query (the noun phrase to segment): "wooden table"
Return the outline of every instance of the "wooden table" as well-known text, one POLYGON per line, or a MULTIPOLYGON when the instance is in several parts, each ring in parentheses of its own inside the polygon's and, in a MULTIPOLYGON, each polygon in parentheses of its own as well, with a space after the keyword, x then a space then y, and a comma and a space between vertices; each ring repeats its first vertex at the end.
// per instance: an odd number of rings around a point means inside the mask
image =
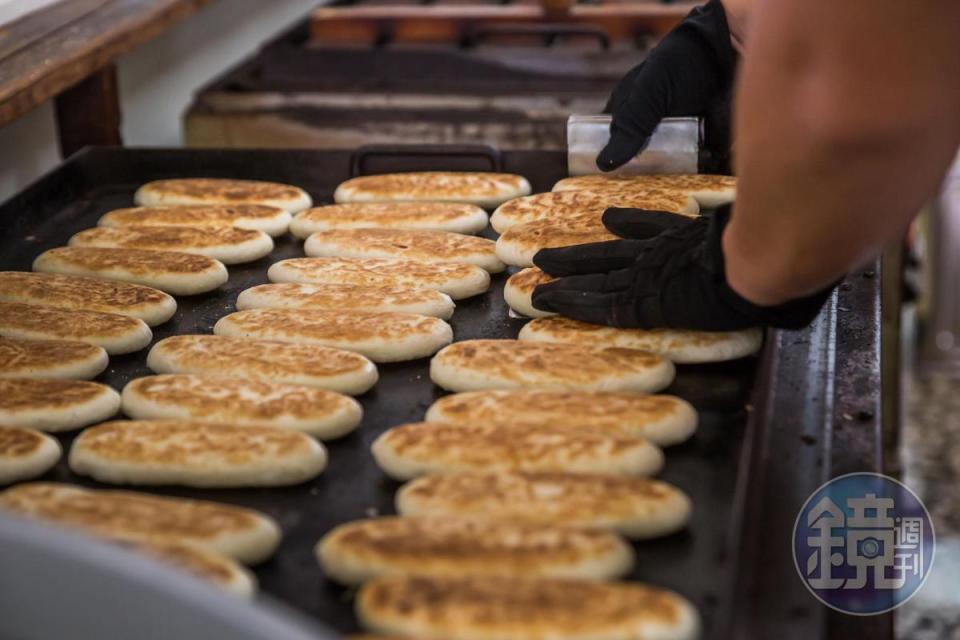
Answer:
POLYGON ((20 117, 50 98, 54 99, 60 149, 64 157, 87 145, 121 145, 120 123, 121 115, 117 87, 115 59, 156 36, 195 12, 211 0, 64 0, 56 4, 25 16, 0 28, 0 126, 20 117))

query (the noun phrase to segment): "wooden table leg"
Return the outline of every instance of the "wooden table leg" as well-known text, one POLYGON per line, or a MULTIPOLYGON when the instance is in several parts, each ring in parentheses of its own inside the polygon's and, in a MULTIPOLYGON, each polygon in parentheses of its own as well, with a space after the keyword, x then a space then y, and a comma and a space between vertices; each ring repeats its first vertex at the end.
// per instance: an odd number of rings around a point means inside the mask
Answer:
POLYGON ((86 146, 92 145, 103 146, 114 146, 122 144, 120 129, 121 117, 118 89, 116 67, 110 63, 59 95, 54 99, 60 149, 62 157, 66 158, 86 146))

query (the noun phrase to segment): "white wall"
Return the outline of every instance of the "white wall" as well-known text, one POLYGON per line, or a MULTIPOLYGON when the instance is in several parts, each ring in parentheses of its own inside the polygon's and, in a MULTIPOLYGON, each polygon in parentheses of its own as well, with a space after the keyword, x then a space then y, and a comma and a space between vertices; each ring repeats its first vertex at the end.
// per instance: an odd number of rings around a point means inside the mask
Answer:
MULTIPOLYGON (((181 116, 196 89, 245 57, 253 54, 258 46, 308 14, 310 10, 323 3, 319 0, 215 0, 207 7, 157 38, 143 45, 120 60, 118 66, 123 118, 122 130, 125 143, 131 146, 177 146, 181 144, 181 116)), ((59 162, 52 106, 46 103, 36 110, 0 129, 0 202, 20 190, 59 162)), ((0 0, 0 25, 36 7, 50 4, 53 0, 0 0)))

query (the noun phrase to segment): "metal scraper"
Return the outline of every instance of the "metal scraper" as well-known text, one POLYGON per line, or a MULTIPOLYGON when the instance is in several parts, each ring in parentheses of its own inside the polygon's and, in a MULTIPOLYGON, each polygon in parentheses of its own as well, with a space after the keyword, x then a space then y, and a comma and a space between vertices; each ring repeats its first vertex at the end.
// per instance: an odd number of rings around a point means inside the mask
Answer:
MULTIPOLYGON (((623 166, 609 173, 630 175, 645 174, 659 174, 698 173, 698 163, 702 137, 702 125, 699 119, 691 117, 663 119, 654 131, 648 144, 639 154, 623 166)), ((610 139, 611 115, 570 115, 567 125, 568 171, 571 176, 601 173, 596 165, 596 157, 610 139)))

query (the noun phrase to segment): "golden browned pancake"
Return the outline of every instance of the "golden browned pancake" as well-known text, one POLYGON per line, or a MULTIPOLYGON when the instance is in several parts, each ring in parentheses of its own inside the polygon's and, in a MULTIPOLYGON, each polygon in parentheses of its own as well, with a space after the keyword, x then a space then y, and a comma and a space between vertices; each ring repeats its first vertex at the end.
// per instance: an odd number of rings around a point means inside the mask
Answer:
POLYGON ((61 447, 55 439, 30 429, 0 425, 0 486, 37 477, 52 468, 58 461, 61 455, 61 447))
POLYGON ((305 242, 304 248, 306 255, 314 257, 332 257, 401 259, 432 263, 450 263, 473 264, 494 273, 504 270, 504 265, 495 255, 495 241, 452 232, 378 228, 362 228, 357 229, 336 229, 314 233, 305 242))
POLYGON ((496 243, 496 256, 507 265, 525 267, 533 266, 533 257, 540 249, 562 247, 615 240, 619 238, 605 228, 598 216, 589 213, 569 216, 562 221, 543 219, 513 226, 499 237, 496 243))
POLYGON ((429 289, 384 285, 329 284, 275 283, 255 286, 240 293, 235 304, 238 310, 261 308, 280 308, 310 310, 352 310, 374 312, 393 312, 414 313, 448 319, 452 316, 455 306, 451 298, 443 292, 429 289))
POLYGON ((56 274, 6 271, 0 273, 0 301, 44 305, 62 309, 107 312, 139 318, 151 326, 166 322, 177 309, 176 301, 166 293, 149 287, 94 278, 56 274))
POLYGON ((137 421, 123 420, 104 423, 84 430, 73 443, 69 457, 70 468, 76 473, 90 476, 101 482, 116 484, 177 485, 197 487, 239 487, 284 486, 299 484, 317 476, 326 466, 327 456, 325 448, 311 437, 295 431, 272 427, 222 425, 188 420, 155 420, 137 421))
POLYGON ((690 518, 691 502, 684 493, 669 484, 648 478, 621 475, 515 471, 485 472, 478 471, 420 477, 403 486, 396 495, 397 512, 403 516, 476 517, 616 531, 629 537, 642 539, 663 536, 683 528, 690 518))
POLYGON ((699 363, 732 360, 756 353, 762 344, 763 335, 761 329, 721 332, 713 332, 675 329, 622 329, 587 323, 564 317, 558 316, 533 320, 521 329, 519 339, 539 342, 560 343, 599 347, 614 347, 640 349, 660 354, 678 363, 699 363))
POLYGON ((228 371, 230 376, 267 382, 301 384, 313 387, 319 387, 354 395, 365 392, 377 382, 378 374, 375 365, 361 354, 314 345, 292 344, 272 341, 204 335, 183 335, 169 337, 157 343, 148 354, 147 367, 158 373, 182 373, 206 376, 221 376, 228 371))
POLYGON ((230 227, 210 228, 182 226, 149 226, 143 227, 131 226, 127 227, 96 227, 79 232, 70 238, 69 245, 76 247, 97 247, 162 251, 174 251, 210 257, 226 264, 237 264, 258 260, 274 249, 272 238, 262 231, 230 227))
POLYGON ((76 310, 66 310, 40 305, 0 302, 0 335, 11 338, 49 340, 72 340, 85 342, 102 347, 109 354, 122 354, 140 350, 147 346, 152 338, 152 332, 142 320, 118 314, 76 310))
POLYGON ((102 347, 78 341, 50 340, 25 340, 0 337, 0 378, 19 377, 42 378, 69 378, 84 379, 93 378, 104 370, 108 363, 108 355, 102 347))
POLYGON ((628 192, 648 192, 652 190, 674 191, 694 197, 703 208, 711 208, 732 202, 735 198, 737 179, 732 176, 701 174, 678 174, 676 175, 652 175, 618 176, 591 175, 572 177, 561 180, 554 186, 553 191, 581 190, 606 193, 615 191, 628 192))
POLYGON ((167 207, 138 207, 119 209, 109 212, 100 218, 98 225, 104 227, 155 226, 188 226, 202 228, 235 228, 259 230, 271 236, 277 236, 287 232, 291 219, 290 213, 282 208, 259 205, 176 205, 167 207))
POLYGON ((149 376, 133 380, 124 387, 122 397, 124 414, 131 418, 144 420, 165 419, 192 420, 241 426, 261 426, 285 428, 303 432, 324 439, 340 437, 354 430, 362 419, 362 409, 358 402, 347 396, 323 389, 286 383, 280 384, 230 377, 205 377, 181 374, 149 376))
POLYGON ((693 640, 699 636, 700 624, 697 610, 685 599, 673 592, 639 583, 615 582, 560 578, 530 578, 491 576, 462 576, 434 577, 397 575, 377 578, 365 585, 357 595, 356 610, 362 625, 370 631, 435 638, 494 639, 521 638, 536 640, 693 640))
POLYGON ((301 344, 312 344, 355 351, 377 362, 393 362, 428 357, 453 340, 453 332, 449 324, 436 317, 396 312, 330 311, 286 309, 252 309, 227 315, 214 324, 215 335, 271 340, 301 344))
POLYGON ((386 228, 443 231, 467 234, 477 234, 487 226, 488 216, 482 208, 469 203, 429 202, 363 202, 316 207, 300 213, 292 221, 290 229, 293 236, 306 239, 312 233, 334 229, 379 227, 386 228))
POLYGON ((663 395, 642 395, 630 393, 555 391, 540 390, 489 390, 459 393, 440 398, 428 409, 424 420, 459 425, 492 424, 542 424, 557 429, 581 429, 596 433, 625 434, 646 438, 657 445, 666 446, 683 442, 693 434, 697 425, 697 412, 690 404, 679 398, 663 395))
POLYGON ((479 266, 464 264, 430 263, 399 259, 345 258, 295 258, 274 263, 268 270, 268 277, 273 282, 293 282, 309 284, 349 284, 365 286, 396 286, 437 290, 445 293, 455 300, 472 296, 486 291, 490 284, 490 274, 479 266))
POLYGON ((120 408, 120 398, 116 391, 105 385, 92 382, 72 380, 20 378, 0 378, 0 424, 54 432, 76 429, 114 416, 120 408))
POLYGON ((69 528, 77 528, 112 539, 187 543, 251 564, 264 560, 272 554, 280 539, 279 527, 269 517, 252 510, 214 502, 155 496, 142 493, 123 491, 93 490, 60 483, 30 483, 19 485, 0 493, 0 508, 25 516, 56 523, 69 528))
POLYGON ((186 179, 171 179, 154 181, 141 186, 134 195, 135 203, 144 206, 197 205, 221 204, 226 205, 255 204, 282 208, 292 213, 296 213, 311 206, 312 202, 310 196, 303 190, 294 186, 267 181, 206 178, 188 178, 186 179))
POLYGON ((393 427, 379 436, 372 445, 372 453, 380 468, 395 480, 407 480, 424 475, 479 470, 487 471, 502 470, 557 471, 635 475, 653 475, 663 467, 663 455, 660 449, 645 439, 621 433, 606 434, 572 429, 557 429, 548 425, 495 423, 467 425, 421 422, 393 427))
POLYGON ((560 227, 568 218, 586 215, 592 216, 599 222, 605 209, 613 207, 630 207, 669 212, 693 216, 699 214, 699 207, 694 199, 680 192, 651 190, 641 192, 629 190, 613 190, 606 192, 578 190, 541 193, 511 200, 498 207, 491 217, 491 224, 496 232, 503 233, 517 225, 544 219, 550 220, 560 227))
POLYGON ((535 318, 556 315, 552 312, 542 311, 534 307, 532 303, 532 294, 537 286, 553 281, 555 278, 536 267, 531 267, 522 270, 510 277, 504 285, 504 299, 512 310, 523 315, 535 318))
POLYGON ((403 573, 446 576, 470 575, 497 575, 522 577, 555 576, 607 579, 623 575, 633 566, 633 551, 620 537, 606 532, 586 531, 526 523, 516 523, 478 518, 385 517, 356 521, 342 525, 329 532, 317 545, 315 551, 327 577, 348 585, 360 584, 379 575, 403 573))
POLYGON ((116 541, 123 546, 141 553, 163 564, 183 571, 241 597, 249 598, 253 596, 256 590, 256 580, 251 572, 230 558, 192 545, 174 542, 136 542, 116 541))
POLYGON ((659 356, 638 350, 614 348, 608 349, 512 340, 465 340, 442 349, 431 361, 431 379, 440 386, 451 391, 493 389, 539 388, 561 390, 653 392, 664 388, 672 382, 675 371, 671 362, 659 356))
POLYGON ((34 271, 96 277, 151 286, 174 295, 191 295, 212 290, 227 281, 227 270, 221 262, 208 257, 179 252, 135 249, 91 247, 61 247, 46 251, 36 258, 33 264, 34 271))
POLYGON ((377 201, 440 201, 472 203, 485 208, 492 208, 512 198, 529 194, 532 190, 529 182, 520 175, 484 172, 455 172, 429 171, 365 176, 351 179, 339 185, 333 197, 337 203, 377 201))

